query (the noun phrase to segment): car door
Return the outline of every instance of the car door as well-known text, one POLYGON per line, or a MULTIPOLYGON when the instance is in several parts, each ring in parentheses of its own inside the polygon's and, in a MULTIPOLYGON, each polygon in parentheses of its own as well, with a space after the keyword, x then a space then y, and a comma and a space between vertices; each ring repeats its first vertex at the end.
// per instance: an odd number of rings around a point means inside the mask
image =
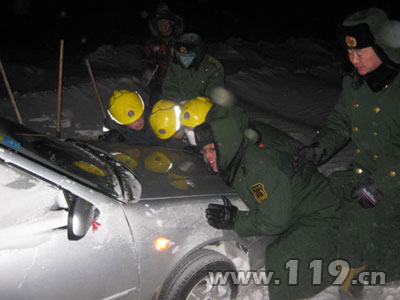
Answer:
POLYGON ((120 203, 94 191, 87 191, 78 184, 62 176, 54 176, 61 179, 56 184, 50 180, 52 172, 42 177, 45 168, 39 165, 36 171, 31 164, 28 169, 21 168, 22 162, 17 163, 18 167, 8 161, 7 163, 0 159, 0 269, 2 273, 0 277, 0 298, 9 300, 38 299, 76 300, 93 299, 137 299, 139 278, 136 251, 132 236, 120 203), (96 216, 87 232, 82 238, 75 240, 68 239, 68 216, 72 198, 83 200, 95 208, 96 216), (61 187, 63 183, 71 188, 61 187))

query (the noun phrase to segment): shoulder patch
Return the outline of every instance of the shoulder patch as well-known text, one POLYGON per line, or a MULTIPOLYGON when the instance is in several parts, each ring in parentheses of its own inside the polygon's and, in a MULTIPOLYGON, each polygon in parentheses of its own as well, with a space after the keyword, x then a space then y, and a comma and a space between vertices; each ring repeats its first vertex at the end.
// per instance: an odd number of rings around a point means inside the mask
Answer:
POLYGON ((265 200, 267 199, 267 193, 263 184, 262 183, 258 183, 251 186, 251 191, 253 195, 257 201, 257 202, 261 203, 265 200))
POLYGON ((208 57, 208 61, 216 65, 218 69, 222 68, 222 64, 216 59, 210 56, 208 57))

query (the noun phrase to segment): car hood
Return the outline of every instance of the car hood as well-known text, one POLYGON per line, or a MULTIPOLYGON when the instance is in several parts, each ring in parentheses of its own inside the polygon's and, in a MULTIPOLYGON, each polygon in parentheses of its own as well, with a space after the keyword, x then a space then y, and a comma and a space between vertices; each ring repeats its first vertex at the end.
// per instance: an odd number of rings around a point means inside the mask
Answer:
POLYGON ((204 195, 234 194, 233 189, 225 184, 219 176, 211 173, 201 154, 193 148, 187 149, 180 149, 156 146, 142 145, 130 145, 119 143, 110 143, 106 144, 96 144, 96 146, 112 154, 130 169, 141 184, 141 199, 186 197, 204 195))

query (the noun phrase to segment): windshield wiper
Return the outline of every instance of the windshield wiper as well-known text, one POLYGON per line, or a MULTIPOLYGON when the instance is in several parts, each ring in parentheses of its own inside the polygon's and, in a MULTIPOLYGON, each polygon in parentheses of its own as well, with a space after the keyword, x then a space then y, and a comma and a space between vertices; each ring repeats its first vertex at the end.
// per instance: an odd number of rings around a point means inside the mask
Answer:
POLYGON ((140 199, 141 191, 141 185, 132 171, 132 170, 113 155, 106 151, 102 149, 82 141, 73 139, 67 139, 66 141, 79 148, 93 155, 97 158, 101 157, 103 162, 105 159, 108 163, 107 165, 111 168, 116 177, 121 190, 122 195, 127 202, 140 199))
POLYGON ((88 144, 82 141, 81 141, 74 139, 66 139, 65 141, 80 149, 81 150, 86 152, 94 156, 103 162, 105 158, 108 162, 107 166, 108 165, 112 171, 113 174, 116 179, 121 190, 121 195, 124 197, 126 193, 125 188, 125 186, 120 173, 116 166, 117 164, 121 166, 121 164, 118 159, 111 155, 107 152, 94 146, 88 144))

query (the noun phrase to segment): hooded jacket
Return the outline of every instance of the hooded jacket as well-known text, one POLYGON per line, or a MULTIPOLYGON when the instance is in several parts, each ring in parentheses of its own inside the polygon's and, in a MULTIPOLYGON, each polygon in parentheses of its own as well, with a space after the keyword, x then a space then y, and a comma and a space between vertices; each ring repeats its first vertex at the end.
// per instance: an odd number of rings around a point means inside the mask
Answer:
POLYGON ((183 18, 173 13, 165 6, 160 6, 157 10, 155 16, 149 19, 149 30, 152 37, 145 42, 144 49, 145 59, 150 60, 153 65, 158 65, 157 73, 155 75, 155 80, 161 83, 165 78, 167 72, 170 59, 173 52, 174 42, 183 32, 185 26, 183 18), (157 23, 161 19, 170 19, 173 23, 173 27, 171 35, 167 37, 162 36, 158 30, 157 23))
POLYGON ((307 262, 317 259, 325 259, 329 262, 335 257, 337 239, 336 235, 339 221, 339 201, 330 191, 327 179, 318 172, 314 166, 308 166, 298 173, 294 173, 291 166, 291 155, 301 146, 299 142, 282 132, 276 129, 269 132, 272 128, 265 124, 258 123, 254 126, 262 135, 261 143, 249 138, 249 120, 245 114, 235 108, 222 108, 215 104, 208 114, 205 122, 211 126, 217 155, 217 164, 218 170, 225 180, 231 178, 231 183, 243 201, 248 206, 249 211, 237 210, 234 230, 241 236, 278 235, 278 239, 266 249, 266 271, 274 271, 278 278, 286 278, 287 274, 285 263, 291 259, 298 259, 304 263, 299 269, 299 281, 297 285, 291 286, 282 281, 280 285, 269 285, 270 300, 284 300, 310 297, 320 291, 331 282, 326 281, 321 286, 312 286, 307 262))
POLYGON ((328 181, 313 167, 305 168, 304 172, 294 173, 290 164, 291 160, 291 153, 300 146, 298 142, 282 132, 278 136, 276 132, 269 136, 267 127, 263 129, 263 140, 267 141, 266 145, 255 142, 247 138, 247 131, 250 125, 248 117, 241 111, 236 108, 222 108, 215 104, 208 114, 205 122, 210 124, 213 132, 217 156, 217 164, 220 174, 227 178, 226 173, 231 174, 232 182, 225 182, 233 185, 242 198, 251 209, 251 213, 243 212, 238 212, 235 230, 241 235, 258 235, 281 234, 300 218, 317 218, 319 214, 322 218, 332 213, 331 208, 338 204, 335 197, 328 191, 328 181), (265 198, 257 196, 256 186, 263 186, 261 192, 265 192, 265 198), (276 141, 267 142, 273 136, 276 141), (237 161, 236 165, 231 163, 237 161))

